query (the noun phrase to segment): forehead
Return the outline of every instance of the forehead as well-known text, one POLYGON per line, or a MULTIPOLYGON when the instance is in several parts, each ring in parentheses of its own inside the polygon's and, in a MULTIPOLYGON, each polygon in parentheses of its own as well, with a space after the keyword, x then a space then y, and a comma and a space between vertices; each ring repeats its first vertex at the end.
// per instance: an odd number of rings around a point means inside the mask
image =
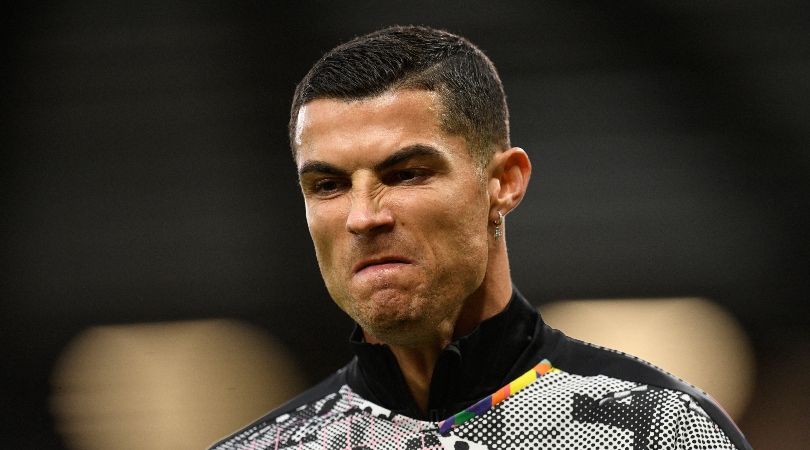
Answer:
POLYGON ((327 159, 337 159, 349 156, 356 157, 372 157, 413 144, 429 145, 441 149, 460 147, 466 152, 466 141, 460 136, 450 135, 441 128, 440 96, 434 92, 422 90, 401 90, 387 92, 375 97, 359 100, 329 99, 317 99, 303 105, 299 110, 294 138, 298 165, 308 158, 327 159))

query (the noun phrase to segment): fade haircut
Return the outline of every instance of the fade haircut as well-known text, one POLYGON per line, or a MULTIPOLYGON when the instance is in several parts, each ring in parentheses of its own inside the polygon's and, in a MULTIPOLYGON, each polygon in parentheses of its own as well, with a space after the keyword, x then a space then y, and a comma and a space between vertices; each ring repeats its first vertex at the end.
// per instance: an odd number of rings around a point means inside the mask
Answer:
POLYGON ((289 132, 293 156, 297 153, 294 140, 299 109, 312 100, 326 98, 330 99, 359 100, 374 97, 397 89, 420 89, 439 93, 441 104, 441 127, 446 132, 465 137, 471 155, 481 169, 487 164, 496 150, 509 149, 509 130, 507 105, 501 81, 493 64, 482 51, 465 38, 440 30, 419 26, 394 26, 355 38, 333 49, 316 62, 296 88, 291 109, 289 132))

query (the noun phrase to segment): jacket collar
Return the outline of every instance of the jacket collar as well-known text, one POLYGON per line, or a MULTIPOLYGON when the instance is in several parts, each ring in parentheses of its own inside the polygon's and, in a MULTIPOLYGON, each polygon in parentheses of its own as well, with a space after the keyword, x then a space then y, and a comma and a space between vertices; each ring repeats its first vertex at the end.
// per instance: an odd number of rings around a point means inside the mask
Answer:
POLYGON ((529 347, 535 348, 542 344, 542 320, 534 307, 513 287, 513 295, 504 310, 479 324, 472 332, 451 342, 440 354, 435 367, 430 388, 428 414, 423 414, 418 410, 401 373, 395 358, 386 345, 377 345, 364 342, 362 328, 356 325, 350 339, 356 358, 357 369, 348 379, 353 389, 368 399, 395 412, 416 418, 430 420, 441 420, 461 410, 505 385, 530 368, 536 363, 533 352, 528 351, 529 347))

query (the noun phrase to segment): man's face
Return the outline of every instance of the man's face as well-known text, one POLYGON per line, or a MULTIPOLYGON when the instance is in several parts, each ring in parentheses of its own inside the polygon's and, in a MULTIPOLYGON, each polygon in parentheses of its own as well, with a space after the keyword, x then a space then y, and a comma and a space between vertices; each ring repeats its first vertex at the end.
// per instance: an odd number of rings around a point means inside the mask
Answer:
POLYGON ((481 284, 487 267, 489 200, 485 182, 468 151, 464 137, 448 134, 439 127, 440 102, 436 93, 420 90, 401 90, 358 101, 320 99, 309 102, 300 109, 295 137, 299 175, 306 206, 306 215, 320 269, 327 288, 336 303, 368 332, 384 341, 401 345, 417 344, 433 337, 441 330, 451 331, 463 303, 481 284))

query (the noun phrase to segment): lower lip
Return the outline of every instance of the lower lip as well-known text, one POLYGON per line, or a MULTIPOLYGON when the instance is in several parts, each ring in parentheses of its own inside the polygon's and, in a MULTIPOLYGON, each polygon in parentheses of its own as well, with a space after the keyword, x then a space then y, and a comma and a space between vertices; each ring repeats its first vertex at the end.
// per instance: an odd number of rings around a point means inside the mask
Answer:
POLYGON ((365 267, 357 272, 356 275, 381 275, 391 271, 397 270, 408 264, 400 262, 387 262, 389 263, 376 264, 370 265, 365 267))

